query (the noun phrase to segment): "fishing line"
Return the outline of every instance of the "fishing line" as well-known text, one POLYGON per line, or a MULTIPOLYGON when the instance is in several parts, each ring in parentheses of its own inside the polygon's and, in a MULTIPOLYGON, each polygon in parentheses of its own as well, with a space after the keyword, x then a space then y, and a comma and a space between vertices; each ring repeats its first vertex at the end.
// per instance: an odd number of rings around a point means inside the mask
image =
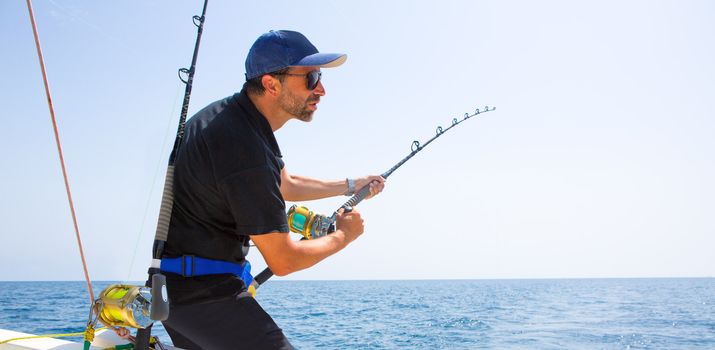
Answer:
MULTIPOLYGON (((288 212, 288 222, 291 232, 300 233, 304 237, 300 240, 306 240, 320 238, 335 231, 335 223, 340 209, 344 210, 344 212, 348 212, 368 196, 370 192, 369 184, 363 187, 345 203, 338 208, 329 218, 325 216, 311 211, 305 207, 293 205, 288 212)), ((445 129, 441 126, 438 126, 434 136, 422 145, 419 141, 413 141, 410 153, 387 171, 380 175, 386 179, 395 171, 431 143, 451 129, 465 121, 480 114, 497 109, 494 107, 485 106, 484 110, 477 109, 473 114, 465 113, 463 119, 459 120, 454 118, 450 126, 445 129)), ((255 290, 274 275, 270 268, 266 268, 254 278, 251 285, 255 290)))
POLYGON ((157 163, 152 181, 143 216, 141 222, 138 235, 135 243, 135 247, 130 262, 127 278, 124 282, 129 282, 141 239, 144 236, 146 220, 148 216, 149 209, 155 188, 156 183, 160 173, 162 164, 161 159, 165 153, 169 143, 168 140, 169 137, 174 114, 176 109, 176 105, 181 91, 180 86, 177 86, 175 96, 166 126, 160 155, 160 159, 157 163))

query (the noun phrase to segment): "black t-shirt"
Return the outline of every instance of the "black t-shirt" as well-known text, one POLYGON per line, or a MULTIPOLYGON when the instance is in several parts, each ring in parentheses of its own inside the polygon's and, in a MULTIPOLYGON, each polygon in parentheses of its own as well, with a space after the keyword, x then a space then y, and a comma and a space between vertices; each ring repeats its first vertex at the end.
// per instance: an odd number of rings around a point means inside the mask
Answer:
MULTIPOLYGON (((176 257, 184 255, 193 255, 205 258, 240 263, 244 261, 242 245, 248 240, 248 236, 273 232, 288 232, 285 203, 280 191, 280 172, 283 166, 280 150, 269 123, 255 107, 245 92, 241 92, 210 104, 188 120, 180 149, 175 159, 174 192, 174 202, 164 257, 176 257)), ((235 294, 245 287, 238 277, 230 275, 215 275, 186 278, 168 273, 167 284, 169 295, 173 302, 191 302, 201 299, 235 294)))

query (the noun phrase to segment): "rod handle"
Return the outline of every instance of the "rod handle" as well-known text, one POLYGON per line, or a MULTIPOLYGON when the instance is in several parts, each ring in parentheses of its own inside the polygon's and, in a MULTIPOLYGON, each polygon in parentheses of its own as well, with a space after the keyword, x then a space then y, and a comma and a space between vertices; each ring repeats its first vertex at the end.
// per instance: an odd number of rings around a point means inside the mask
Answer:
POLYGON ((344 204, 341 206, 346 212, 352 210, 352 207, 354 207, 358 204, 368 196, 370 192, 370 184, 368 184, 364 186, 344 204))

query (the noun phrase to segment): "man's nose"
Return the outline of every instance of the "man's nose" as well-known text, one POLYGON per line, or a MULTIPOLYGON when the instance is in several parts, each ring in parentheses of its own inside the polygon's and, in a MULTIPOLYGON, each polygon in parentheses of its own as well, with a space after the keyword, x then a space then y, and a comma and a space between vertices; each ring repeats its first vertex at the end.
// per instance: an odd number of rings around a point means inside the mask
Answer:
POLYGON ((313 91, 313 93, 320 96, 324 96, 326 93, 325 89, 322 83, 322 79, 321 81, 319 81, 316 87, 313 91))

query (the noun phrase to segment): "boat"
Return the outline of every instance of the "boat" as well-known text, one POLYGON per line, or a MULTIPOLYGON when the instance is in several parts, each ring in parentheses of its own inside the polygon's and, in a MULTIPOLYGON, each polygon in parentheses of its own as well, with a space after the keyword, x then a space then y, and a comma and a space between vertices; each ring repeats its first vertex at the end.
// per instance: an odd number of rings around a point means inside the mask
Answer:
MULTIPOLYGON (((0 350, 79 350, 86 349, 83 343, 69 341, 56 338, 46 337, 37 338, 37 335, 0 329, 0 342, 6 341, 12 339, 18 339, 0 344, 0 350), (19 339, 20 338, 30 338, 28 339, 19 339)), ((107 329, 103 329, 96 332, 94 340, 89 348, 90 350, 111 349, 122 349, 133 348, 128 341, 119 337, 112 331, 107 329)), ((181 350, 178 348, 166 345, 162 345, 164 349, 172 349, 181 350)))

